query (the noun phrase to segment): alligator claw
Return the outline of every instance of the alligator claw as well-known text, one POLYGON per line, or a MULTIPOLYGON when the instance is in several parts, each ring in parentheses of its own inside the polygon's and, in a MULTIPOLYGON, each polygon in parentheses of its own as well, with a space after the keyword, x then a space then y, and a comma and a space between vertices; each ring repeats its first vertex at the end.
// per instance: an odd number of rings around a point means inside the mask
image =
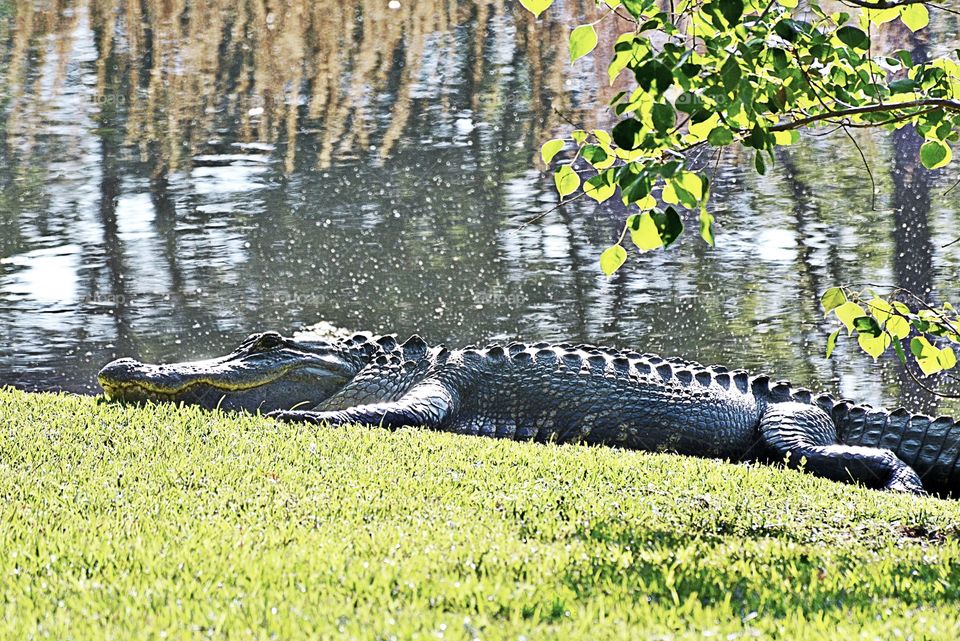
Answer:
POLYGON ((283 422, 304 422, 318 424, 323 421, 321 414, 316 412, 293 410, 276 410, 266 414, 265 417, 274 419, 283 422))

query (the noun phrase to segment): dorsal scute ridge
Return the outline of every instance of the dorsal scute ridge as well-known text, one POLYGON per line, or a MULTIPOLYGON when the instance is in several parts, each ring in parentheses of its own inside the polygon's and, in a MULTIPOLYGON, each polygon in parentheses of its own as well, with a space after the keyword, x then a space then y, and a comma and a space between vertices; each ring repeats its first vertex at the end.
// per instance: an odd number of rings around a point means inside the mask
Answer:
POLYGON ((397 336, 394 334, 389 334, 385 335, 377 336, 370 339, 374 342, 385 352, 392 352, 399 348, 399 342, 397 336))
MULTIPOLYGON (((421 360, 429 353, 436 363, 445 363, 452 354, 459 354, 463 360, 472 363, 487 359, 495 362, 512 360, 516 364, 550 366, 574 371, 582 375, 603 376, 659 377, 664 382, 674 381, 685 386, 696 385, 707 387, 714 385, 756 395, 772 402, 792 401, 818 406, 837 420, 850 419, 863 421, 870 415, 887 410, 833 396, 828 393, 817 393, 784 380, 772 381, 768 374, 751 375, 744 369, 730 369, 721 365, 708 365, 674 356, 665 357, 649 352, 641 353, 634 350, 602 347, 591 343, 552 343, 541 341, 530 344, 517 341, 489 343, 482 347, 472 345, 454 351, 440 345, 431 349, 421 337, 414 334, 401 344, 395 334, 374 335, 367 332, 358 332, 338 341, 346 347, 362 350, 379 363, 410 366, 409 362, 421 360)), ((888 412, 893 419, 915 421, 933 421, 938 419, 922 414, 912 414, 901 407, 888 412)), ((954 422, 953 417, 940 417, 941 422, 954 422)))

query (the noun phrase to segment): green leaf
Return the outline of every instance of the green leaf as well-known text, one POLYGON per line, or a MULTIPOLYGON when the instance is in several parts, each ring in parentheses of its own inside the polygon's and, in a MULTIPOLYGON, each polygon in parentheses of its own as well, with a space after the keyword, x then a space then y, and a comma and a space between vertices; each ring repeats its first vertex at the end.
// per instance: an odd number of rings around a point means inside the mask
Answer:
POLYGON ((713 231, 713 226, 715 218, 709 213, 705 206, 701 206, 698 219, 700 227, 700 235, 703 240, 712 247, 715 246, 715 239, 713 231))
POLYGON ((913 33, 925 27, 929 24, 929 13, 927 7, 918 3, 900 7, 900 14, 901 20, 913 33))
POLYGON ((783 7, 792 9, 798 7, 798 0, 776 0, 783 7))
POLYGON ((862 307, 855 303, 848 301, 833 310, 838 319, 846 326, 848 333, 853 331, 854 327, 854 319, 861 317, 866 315, 862 307))
POLYGON ((891 94, 906 93, 912 92, 919 88, 919 84, 915 79, 903 78, 889 83, 888 86, 891 94))
POLYGON ((785 70, 788 66, 788 60, 786 52, 782 49, 773 47, 768 50, 773 59, 774 68, 778 70, 785 70))
POLYGON ((847 298, 842 288, 838 287, 833 287, 825 291, 820 300, 821 304, 824 309, 825 315, 834 309, 847 302, 847 298))
POLYGON ((607 71, 610 85, 612 85, 618 75, 635 57, 635 45, 633 33, 625 33, 620 36, 614 46, 614 55, 609 64, 607 71))
POLYGON ((831 333, 828 337, 826 345, 826 357, 828 360, 831 356, 835 348, 840 329, 839 328, 831 333))
POLYGON ((938 362, 942 368, 945 370, 953 368, 957 363, 957 358, 955 353, 950 346, 940 349, 938 356, 938 362))
POLYGON ((619 179, 622 195, 625 203, 629 204, 637 202, 646 197, 650 193, 652 186, 650 176, 645 172, 635 174, 624 172, 619 179))
POLYGON ((640 250, 644 252, 659 248, 663 246, 663 242, 658 231, 657 226, 650 213, 646 212, 630 216, 627 221, 627 225, 632 241, 640 250))
POLYGON ((563 165, 555 171, 554 177, 556 188, 561 198, 573 193, 581 185, 581 180, 578 174, 568 165, 563 165))
POLYGON ((912 353, 921 370, 925 375, 929 375, 942 371, 943 367, 940 361, 941 355, 941 350, 930 344, 928 340, 924 337, 916 337, 911 340, 910 346, 912 353))
POLYGON ((893 55, 898 58, 903 65, 908 68, 913 67, 913 62, 912 55, 909 51, 905 50, 899 50, 893 55))
POLYGON ((732 143, 734 138, 733 134, 730 130, 723 126, 718 126, 711 130, 707 138, 708 143, 712 146, 719 147, 725 146, 732 143))
POLYGON ((520 0, 520 4, 529 11, 536 17, 537 17, 553 3, 553 0, 520 0))
POLYGON ((675 126, 676 118, 674 108, 668 103, 657 103, 653 105, 651 116, 655 128, 661 135, 665 134, 675 126))
POLYGON ((773 140, 776 145, 783 146, 787 146, 798 143, 800 136, 799 131, 794 130, 785 131, 773 132, 773 140))
POLYGON ((611 132, 614 141, 618 147, 628 151, 637 149, 640 145, 643 126, 639 121, 633 118, 628 118, 617 123, 614 127, 611 132))
POLYGON ((949 163, 952 157, 951 149, 945 144, 939 141, 933 140, 929 140, 921 146, 920 153, 921 162, 925 168, 930 170, 945 166, 949 163))
POLYGON ((581 156, 592 165, 603 163, 608 157, 608 155, 602 147, 595 145, 585 145, 581 152, 581 156))
POLYGON ((796 40, 800 32, 800 25, 797 21, 790 19, 783 19, 774 26, 774 31, 778 36, 787 41, 792 43, 796 40))
POLYGON ((858 28, 850 26, 844 26, 837 30, 836 35, 843 43, 853 48, 865 50, 869 48, 869 38, 866 33, 858 28))
POLYGON ((750 133, 743 141, 744 145, 758 150, 762 150, 766 148, 772 139, 772 135, 763 128, 761 124, 757 121, 754 125, 750 133))
POLYGON ((658 211, 654 211, 650 213, 664 248, 669 247, 684 232, 684 225, 677 211, 671 206, 662 212, 658 211))
POLYGON ((720 72, 724 87, 727 92, 733 92, 738 86, 742 75, 738 60, 735 55, 730 55, 721 67, 720 72))
POLYGON ((661 94, 671 87, 674 81, 673 73, 667 66, 656 60, 652 60, 634 70, 636 79, 642 89, 649 92, 654 85, 657 90, 661 94))
POLYGON ((647 9, 652 4, 648 1, 640 0, 622 0, 622 3, 625 9, 635 18, 639 20, 643 16, 643 11, 647 9))
POLYGON ((596 32, 592 24, 577 26, 571 33, 569 37, 569 51, 571 63, 589 53, 596 47, 598 40, 596 32))
POLYGON ((862 316, 854 319, 853 321, 854 329, 860 334, 865 334, 870 336, 877 337, 883 333, 877 320, 870 316, 862 316))
POLYGON ((911 314, 910 308, 905 304, 899 301, 895 301, 891 304, 895 310, 902 315, 907 316, 911 314))
POLYGON ((589 135, 586 131, 577 129, 571 132, 571 138, 579 145, 583 145, 587 139, 589 135))
POLYGON ((610 276, 622 266, 626 260, 627 256, 626 250, 620 244, 615 244, 604 251, 600 257, 600 265, 601 269, 605 275, 610 276))
POLYGON ((907 359, 902 344, 900 340, 894 340, 893 343, 894 350, 899 360, 905 365, 907 364, 907 359))
POLYGON ((609 170, 598 174, 587 180, 584 190, 587 196, 601 203, 607 200, 615 193, 616 185, 613 179, 614 170, 609 170))
POLYGON ((744 10, 743 0, 719 0, 719 10, 731 27, 739 24, 741 18, 744 10))
POLYGON ((698 64, 688 62, 681 65, 680 68, 681 73, 689 79, 692 79, 699 75, 702 70, 702 66, 698 64))
POLYGON ((887 334, 882 333, 878 336, 873 336, 866 333, 860 333, 857 338, 859 344, 862 349, 876 360, 885 350, 890 345, 890 338, 887 334))
POLYGON ((755 155, 755 167, 757 172, 761 175, 765 175, 766 171, 766 165, 762 155, 762 152, 758 150, 755 155))
POLYGON ((685 113, 692 114, 698 111, 702 108, 702 101, 696 94, 689 92, 685 92, 676 98, 675 102, 675 106, 677 110, 685 113))
POLYGON ((690 206, 692 208, 703 198, 705 185, 703 184, 707 177, 702 177, 696 173, 691 171, 683 171, 676 176, 673 182, 691 195, 696 202, 690 206))
POLYGON ((563 139, 550 139, 541 146, 541 156, 545 164, 549 165, 552 160, 563 148, 565 144, 563 139))

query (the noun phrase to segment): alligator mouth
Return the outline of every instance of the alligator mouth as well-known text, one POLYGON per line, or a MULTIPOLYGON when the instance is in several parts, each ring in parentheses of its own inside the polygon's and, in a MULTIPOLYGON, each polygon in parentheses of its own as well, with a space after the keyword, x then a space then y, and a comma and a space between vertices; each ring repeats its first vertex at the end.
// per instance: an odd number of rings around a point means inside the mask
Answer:
POLYGON ((270 376, 259 379, 235 382, 204 377, 193 378, 180 384, 171 384, 153 381, 148 378, 125 380, 112 379, 102 374, 97 378, 107 400, 124 400, 132 398, 151 400, 174 401, 180 400, 183 395, 193 392, 219 392, 225 395, 249 390, 267 385, 294 372, 315 369, 307 366, 278 369, 270 376))
POLYGON ((131 358, 121 358, 107 364, 98 374, 98 381, 107 400, 133 402, 149 401, 194 404, 210 409, 216 408, 255 411, 290 407, 307 402, 318 403, 330 397, 354 376, 357 367, 340 353, 339 348, 323 343, 295 342, 272 331, 250 336, 236 351, 219 358, 168 364, 147 364, 131 358))
POLYGON ((103 389, 103 395, 107 401, 127 401, 132 402, 145 401, 174 402, 185 400, 183 396, 195 391, 198 397, 209 392, 220 392, 222 398, 227 396, 232 390, 218 388, 199 381, 187 384, 177 390, 165 391, 147 385, 134 382, 110 382, 101 380, 100 384, 103 389))
POLYGON ((198 405, 208 409, 267 411, 280 408, 287 409, 306 403, 316 404, 328 397, 348 380, 346 376, 329 370, 316 362, 289 363, 284 365, 274 365, 267 371, 256 371, 252 368, 240 368, 224 372, 212 372, 193 363, 188 368, 146 365, 130 359, 121 359, 106 366, 97 378, 106 400, 131 403, 164 402, 198 405))

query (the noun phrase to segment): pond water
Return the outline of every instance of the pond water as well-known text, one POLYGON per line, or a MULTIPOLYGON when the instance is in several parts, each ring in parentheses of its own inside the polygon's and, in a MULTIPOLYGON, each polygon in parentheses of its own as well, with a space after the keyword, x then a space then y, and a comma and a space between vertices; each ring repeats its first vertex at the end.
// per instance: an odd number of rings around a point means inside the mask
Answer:
MULTIPOLYGON (((727 153, 716 165, 713 207, 718 223, 716 248, 706 247, 693 232, 667 251, 638 253, 611 279, 599 272, 598 254, 619 236, 624 208, 580 202, 546 213, 557 202, 552 179, 538 160, 539 143, 573 129, 569 123, 609 123, 604 54, 566 65, 566 33, 594 3, 560 2, 544 20, 534 21, 516 4, 497 0, 467 2, 355 0, 333 3, 289 2, 286 14, 273 14, 260 2, 64 2, 0 3, 0 381, 22 388, 96 392, 95 372, 121 354, 159 362, 219 355, 256 330, 289 332, 322 319, 346 328, 419 335, 456 345, 514 338, 597 342, 758 370, 865 401, 933 411, 937 401, 909 384, 896 359, 875 363, 843 340, 834 359, 824 359, 825 339, 834 326, 823 319, 817 298, 829 285, 871 283, 907 287, 934 300, 960 300, 960 245, 945 246, 960 234, 960 189, 943 195, 960 177, 956 166, 932 174, 916 167, 919 141, 913 131, 856 133, 876 182, 876 197, 857 150, 843 134, 809 135, 782 154, 768 176, 757 177, 750 156, 727 153)), ((894 31, 885 37, 920 54, 942 50, 958 40, 958 18, 941 13, 924 39, 894 31)), ((608 50, 617 34, 612 24, 601 35, 600 51, 608 50)))

